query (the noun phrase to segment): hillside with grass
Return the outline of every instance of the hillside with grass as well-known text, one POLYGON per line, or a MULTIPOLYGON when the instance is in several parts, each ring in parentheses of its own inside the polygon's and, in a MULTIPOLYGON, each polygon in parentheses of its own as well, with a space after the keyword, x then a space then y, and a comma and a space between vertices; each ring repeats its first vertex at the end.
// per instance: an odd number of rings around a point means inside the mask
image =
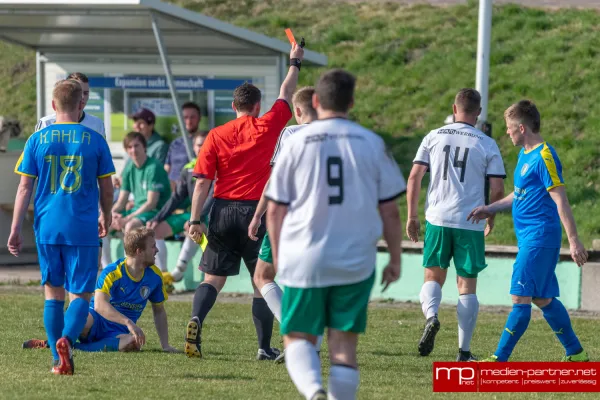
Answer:
MULTIPOLYGON (((358 77, 355 107, 352 112, 352 118, 383 136, 399 161, 405 175, 409 173, 413 156, 423 136, 430 130, 438 127, 451 112, 452 99, 459 88, 475 86, 478 2, 441 8, 427 5, 405 5, 394 3, 319 2, 304 0, 176 0, 175 4, 285 41, 284 27, 293 27, 296 37, 305 36, 307 48, 329 55, 329 66, 348 69, 358 77)), ((494 6, 491 64, 489 119, 493 126, 493 135, 501 149, 509 176, 505 185, 507 193, 512 189, 512 174, 519 149, 514 147, 506 135, 502 117, 503 111, 512 103, 523 98, 535 100, 542 114, 542 134, 557 150, 562 162, 569 196, 584 244, 590 248, 593 239, 600 238, 600 101, 600 69, 596 68, 600 46, 600 14, 595 10, 540 10, 511 5, 494 6)), ((31 51, 0 43, 0 109, 2 114, 19 117, 30 129, 35 122, 35 56, 31 51)), ((487 243, 516 244, 509 214, 498 217, 495 230, 487 243)), ((301 74, 301 85, 313 84, 324 68, 304 67, 301 74)), ((405 218, 403 199, 400 203, 405 218)))

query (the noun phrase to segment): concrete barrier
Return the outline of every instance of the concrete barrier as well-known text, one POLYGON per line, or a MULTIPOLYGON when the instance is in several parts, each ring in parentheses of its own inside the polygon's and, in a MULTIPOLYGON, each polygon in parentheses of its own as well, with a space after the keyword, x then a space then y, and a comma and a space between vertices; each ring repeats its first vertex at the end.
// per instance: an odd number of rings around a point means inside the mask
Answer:
MULTIPOLYGON (((379 246, 380 250, 377 257, 377 272, 376 283, 372 293, 372 299, 390 299, 398 301, 408 301, 419 302, 419 294, 423 279, 422 256, 419 252, 419 244, 407 243, 402 259, 402 275, 400 280, 389 287, 384 294, 380 285, 381 273, 389 259, 384 242, 379 246)), ((570 309, 592 309, 600 305, 600 294, 591 295, 600 287, 600 270, 594 262, 580 270, 574 262, 562 261, 557 265, 557 274, 561 290, 560 300, 570 309), (584 290, 588 293, 582 293, 582 273, 589 277, 584 290)), ((512 305, 509 290, 515 253, 501 252, 501 247, 491 247, 495 254, 487 256, 488 267, 481 273, 478 285, 478 297, 481 305, 495 305, 508 306, 512 305)), ((203 274, 197 269, 201 256, 200 250, 190 263, 182 281, 174 285, 176 290, 194 290, 202 282, 203 274)), ((247 270, 243 264, 240 275, 228 279, 223 291, 227 293, 244 293, 249 294, 253 291, 247 270)), ((442 303, 456 304, 458 297, 455 268, 450 268, 444 288, 442 303)), ((178 257, 181 242, 167 241, 169 267, 174 268, 178 257)), ((111 245, 113 260, 123 256, 122 241, 113 239, 111 245)), ((516 249, 509 246, 509 250, 516 249)))

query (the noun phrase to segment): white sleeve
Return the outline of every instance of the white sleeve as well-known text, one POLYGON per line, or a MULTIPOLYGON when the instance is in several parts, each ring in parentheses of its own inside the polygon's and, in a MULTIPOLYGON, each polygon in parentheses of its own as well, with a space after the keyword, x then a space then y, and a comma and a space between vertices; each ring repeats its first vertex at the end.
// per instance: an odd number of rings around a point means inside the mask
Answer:
POLYGON ((293 179, 293 174, 294 170, 292 166, 294 165, 293 155, 290 149, 292 145, 289 143, 281 149, 280 156, 280 161, 276 163, 270 177, 267 190, 265 195, 268 199, 277 203, 289 205, 294 200, 293 179))
POLYGON ((486 174, 489 177, 506 178, 506 174, 501 154, 498 147, 496 142, 493 140, 488 153, 487 159, 487 163, 486 174))
POLYGON ((385 145, 382 140, 379 147, 377 160, 379 168, 378 194, 379 202, 381 203, 394 200, 406 191, 406 183, 401 171, 391 152, 385 148, 385 145))
POLYGON ((280 152, 281 152, 282 146, 285 139, 285 138, 290 135, 288 133, 289 129, 286 127, 281 131, 272 157, 270 163, 271 166, 274 166, 278 157, 280 152))
POLYGON ((429 138, 429 134, 423 138, 423 139, 419 147, 415 157, 413 161, 414 164, 418 164, 425 165, 429 166, 430 162, 430 153, 429 138))
POLYGON ((43 124, 43 120, 41 118, 37 123, 34 129, 34 132, 36 132, 44 128, 43 124))

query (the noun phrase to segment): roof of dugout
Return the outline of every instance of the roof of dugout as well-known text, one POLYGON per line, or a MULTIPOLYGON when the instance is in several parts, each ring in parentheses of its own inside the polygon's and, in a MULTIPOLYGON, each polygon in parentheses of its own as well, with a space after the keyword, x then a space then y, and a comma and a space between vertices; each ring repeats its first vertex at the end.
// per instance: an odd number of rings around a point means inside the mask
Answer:
MULTIPOLYGON (((158 49, 152 25, 153 15, 159 26, 168 55, 214 55, 237 56, 262 56, 288 54, 290 50, 289 43, 247 30, 189 10, 156 0, 72 0, 68 1, 46 0, 0 0, 0 39, 44 53, 141 54, 156 54, 158 49)), ((305 62, 323 66, 327 64, 327 56, 306 49, 305 62)))

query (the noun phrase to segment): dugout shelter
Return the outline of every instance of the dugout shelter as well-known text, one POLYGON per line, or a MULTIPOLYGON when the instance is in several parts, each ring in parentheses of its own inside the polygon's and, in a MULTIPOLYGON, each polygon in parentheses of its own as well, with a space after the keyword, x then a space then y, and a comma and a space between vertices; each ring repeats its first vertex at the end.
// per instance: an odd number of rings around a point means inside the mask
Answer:
MULTIPOLYGON (((85 111, 102 118, 118 172, 122 166, 122 136, 133 127, 128 116, 141 107, 151 108, 157 116, 156 130, 162 135, 174 137, 185 132, 179 106, 186 101, 194 101, 202 107, 201 129, 207 130, 235 118, 231 105, 233 89, 246 80, 255 84, 263 92, 262 111, 266 111, 278 96, 280 85, 287 74, 290 46, 282 29, 281 40, 256 33, 174 5, 156 0, 0 0, 0 39, 36 51, 36 82, 37 118, 52 113, 51 100, 53 84, 73 72, 84 72, 90 79, 90 99, 85 111)), ((0 227, 0 253, 5 251, 18 177, 12 172, 20 152, 9 153, 0 154, 0 227)), ((327 56, 305 49, 304 66, 327 66, 327 56)), ((34 247, 31 227, 24 228, 25 247, 34 247)))

